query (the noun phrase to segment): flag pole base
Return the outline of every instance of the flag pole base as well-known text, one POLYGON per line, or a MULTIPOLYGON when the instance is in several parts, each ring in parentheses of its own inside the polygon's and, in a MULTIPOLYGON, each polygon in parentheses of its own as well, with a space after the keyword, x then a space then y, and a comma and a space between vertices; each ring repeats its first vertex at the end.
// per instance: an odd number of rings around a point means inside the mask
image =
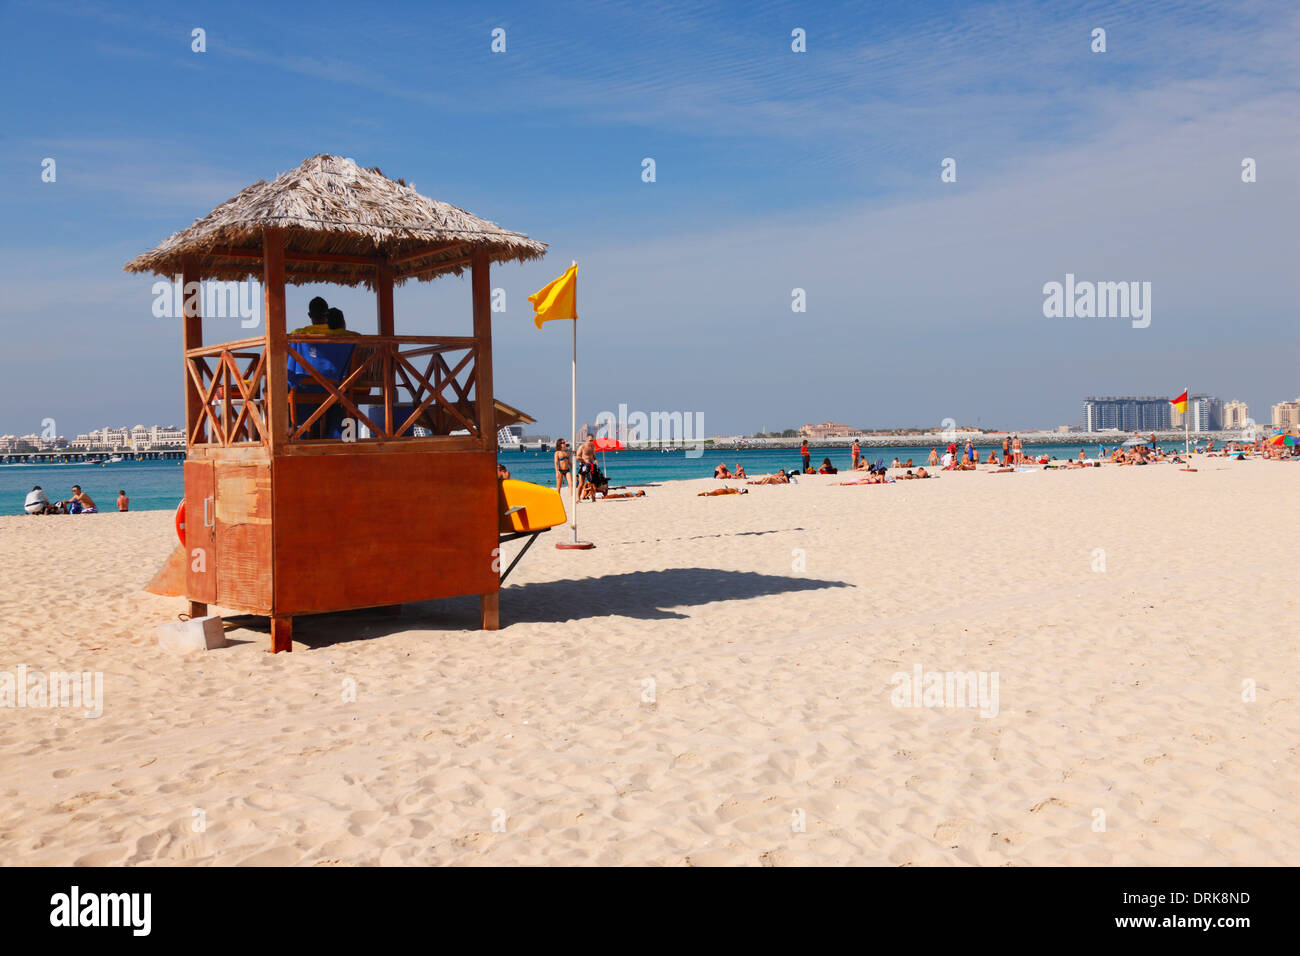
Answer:
POLYGON ((594 543, 587 541, 576 541, 574 542, 562 542, 555 545, 556 550, 584 550, 591 549, 595 547, 594 543))

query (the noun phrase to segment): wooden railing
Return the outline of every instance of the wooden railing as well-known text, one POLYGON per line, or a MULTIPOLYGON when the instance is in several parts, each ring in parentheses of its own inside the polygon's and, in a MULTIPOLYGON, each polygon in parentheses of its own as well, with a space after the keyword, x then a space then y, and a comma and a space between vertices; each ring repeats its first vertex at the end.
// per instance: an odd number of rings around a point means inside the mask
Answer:
MULTIPOLYGON (((290 403, 290 441, 417 440, 461 431, 480 438, 475 393, 477 345, 474 337, 384 336, 288 336, 286 361, 295 362, 305 374, 281 401, 290 403), (347 344, 356 346, 338 378, 322 373, 309 359, 310 345, 347 344), (342 436, 332 434, 340 420, 353 422, 342 436)), ((198 348, 187 352, 187 371, 200 399, 198 420, 189 424, 189 444, 224 446, 267 443, 265 339, 257 338, 198 348)))
POLYGON ((263 351, 266 340, 257 338, 194 349, 186 353, 186 366, 191 385, 200 397, 198 419, 187 423, 188 445, 229 445, 267 442, 268 431, 265 410, 266 371, 263 351))

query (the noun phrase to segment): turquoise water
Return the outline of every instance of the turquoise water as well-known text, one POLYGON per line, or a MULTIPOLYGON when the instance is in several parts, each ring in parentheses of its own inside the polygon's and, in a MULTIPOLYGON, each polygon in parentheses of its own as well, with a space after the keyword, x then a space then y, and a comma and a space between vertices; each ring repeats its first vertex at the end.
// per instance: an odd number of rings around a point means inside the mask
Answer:
POLYGON ((174 510, 183 495, 183 463, 176 461, 130 462, 98 466, 76 464, 0 465, 0 514, 22 514, 26 494, 39 484, 51 501, 70 498, 72 484, 80 484, 101 512, 116 510, 116 500, 119 489, 124 489, 129 497, 131 510, 174 510))
MULTIPOLYGON (((27 493, 38 483, 52 501, 70 497, 72 484, 80 484, 102 511, 114 510, 118 489, 126 489, 133 510, 173 510, 183 495, 183 470, 181 462, 125 462, 108 465, 0 465, 0 514, 20 514, 27 493)), ((798 469, 801 464, 797 448, 706 452, 704 457, 692 459, 679 452, 624 451, 600 456, 613 485, 632 485, 711 476, 718 463, 725 461, 730 469, 741 463, 750 475, 768 474, 779 469, 798 469)), ((554 483, 552 452, 504 451, 498 457, 515 478, 546 484, 554 483)), ((871 461, 913 458, 917 464, 924 464, 930 446, 900 446, 863 450, 871 461)), ((1060 458, 1075 458, 1082 446, 1090 458, 1096 456, 1097 445, 1064 444, 1027 448, 1025 452, 1044 453, 1060 458)), ((850 450, 846 447, 811 449, 814 468, 826 457, 841 471, 850 468, 850 450)), ((1181 450, 1181 443, 1161 443, 1167 451, 1181 450)), ((981 449, 981 457, 987 457, 988 449, 981 449)))
MULTIPOLYGON (((688 459, 683 452, 665 453, 642 451, 627 451, 598 455, 602 470, 609 476, 612 485, 653 483, 659 481, 712 477, 715 466, 724 461, 732 471, 741 463, 750 476, 800 469, 802 464, 797 448, 785 449, 726 450, 706 451, 702 458, 688 459)), ((509 469, 513 478, 545 484, 554 484, 553 452, 507 451, 499 454, 499 461, 509 469)), ((912 458, 915 465, 925 465, 931 446, 896 446, 863 449, 863 456, 873 462, 882 458, 887 466, 897 457, 902 461, 912 458)), ((1024 453, 1037 455, 1043 453, 1060 458, 1076 458, 1082 447, 1090 459, 1097 456, 1098 445, 1063 444, 1026 447, 1024 453)), ((812 448, 810 456, 814 468, 820 467, 823 458, 829 458, 836 468, 847 471, 851 466, 851 448, 847 445, 839 448, 812 448)), ((1182 443, 1157 443, 1168 451, 1182 450, 1182 443)), ((977 449, 981 459, 986 459, 990 448, 977 449)), ((1114 447, 1107 445, 1107 453, 1114 447)))

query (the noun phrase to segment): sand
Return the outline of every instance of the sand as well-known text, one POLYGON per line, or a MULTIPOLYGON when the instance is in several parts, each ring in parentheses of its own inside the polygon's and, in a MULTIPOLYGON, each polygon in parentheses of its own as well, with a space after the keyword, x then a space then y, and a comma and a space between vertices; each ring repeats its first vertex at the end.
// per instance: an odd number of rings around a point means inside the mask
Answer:
POLYGON ((7 864, 287 864, 1022 865, 1287 864, 1300 857, 1300 789, 1295 510, 1300 464, 1199 458, 1194 475, 1172 465, 1004 475, 947 473, 935 480, 843 488, 829 475, 731 497, 697 498, 712 480, 656 485, 645 498, 582 506, 582 532, 599 546, 591 552, 556 552, 554 531, 528 553, 501 596, 502 630, 478 632, 475 598, 407 606, 397 618, 365 612, 297 620, 293 654, 269 655, 265 622, 243 618, 228 648, 182 657, 158 649, 153 628, 186 608, 139 590, 174 545, 170 513, 1 519, 0 668, 103 672, 104 713, 93 719, 72 708, 0 709, 0 860, 7 864), (997 672, 996 717, 969 706, 896 707, 898 672, 997 672))

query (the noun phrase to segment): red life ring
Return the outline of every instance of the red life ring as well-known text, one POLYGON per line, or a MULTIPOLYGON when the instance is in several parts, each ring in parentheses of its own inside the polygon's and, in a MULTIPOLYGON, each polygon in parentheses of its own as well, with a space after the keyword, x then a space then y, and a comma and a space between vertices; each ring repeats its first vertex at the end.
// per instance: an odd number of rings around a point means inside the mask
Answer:
POLYGON ((186 512, 184 499, 182 499, 179 504, 175 514, 175 527, 176 533, 182 547, 186 545, 186 512))

